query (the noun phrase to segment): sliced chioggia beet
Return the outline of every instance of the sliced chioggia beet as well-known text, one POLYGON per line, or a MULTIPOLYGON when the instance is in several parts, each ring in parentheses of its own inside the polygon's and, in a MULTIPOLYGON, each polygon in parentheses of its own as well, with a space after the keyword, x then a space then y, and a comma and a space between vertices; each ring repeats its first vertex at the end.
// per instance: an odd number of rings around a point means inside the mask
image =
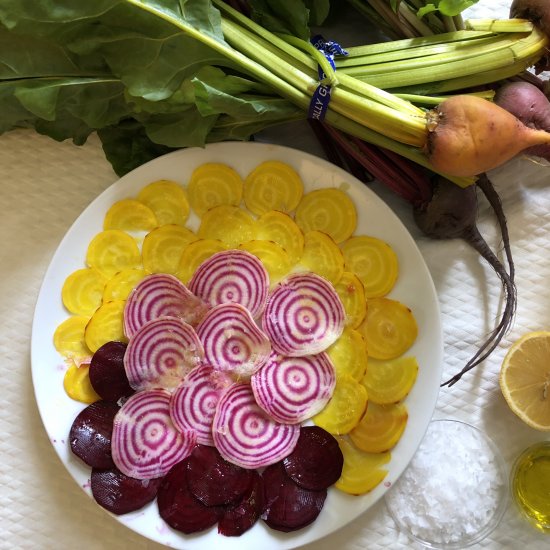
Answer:
POLYGON ((327 490, 315 491, 309 490, 299 486, 287 475, 281 462, 269 466, 262 474, 264 490, 264 510, 261 517, 269 527, 276 530, 287 532, 298 530, 310 524, 317 518, 323 507, 327 494, 327 490))
POLYGON ((168 316, 177 317, 193 326, 199 322, 209 308, 204 302, 192 294, 175 276, 168 274, 152 274, 141 280, 128 297, 124 310, 124 334, 130 339, 142 325, 151 320, 168 316))
POLYGON ((303 426, 294 451, 283 460, 283 466, 288 476, 300 486, 315 491, 326 489, 337 481, 341 476, 343 465, 343 455, 336 438, 325 430, 317 426, 303 426))
POLYGON ((216 506, 208 507, 201 503, 190 491, 188 485, 188 466, 187 459, 175 464, 161 482, 157 496, 157 504, 161 518, 171 527, 186 534, 190 534, 202 531, 216 524, 224 509, 216 506))
POLYGON ((124 367, 124 356, 127 348, 127 344, 119 341, 112 341, 106 343, 97 350, 92 357, 90 364, 89 373, 90 382, 94 390, 102 399, 115 402, 122 398, 131 395, 134 391, 130 385, 124 367))
POLYGON ((91 404, 81 411, 74 420, 69 433, 70 447, 73 453, 90 466, 105 469, 114 467, 111 448, 111 444, 114 419, 119 410, 119 406, 115 402, 105 401, 98 401, 91 404))
POLYGON ((318 354, 300 357, 287 357, 272 353, 267 363, 252 376, 251 385, 257 404, 272 418, 280 423, 298 424, 315 415, 323 409, 333 393, 336 382, 335 371, 330 359, 326 353, 322 352, 318 354))
POLYGON ((323 351, 338 339, 344 329, 346 316, 342 303, 333 286, 325 279, 313 273, 296 273, 289 276, 279 283, 270 295, 262 317, 262 327, 270 339, 274 350, 283 355, 292 356, 312 355, 323 351))
POLYGON ((225 536, 239 536, 251 528, 259 518, 263 510, 263 486, 262 479, 257 470, 249 470, 251 477, 249 486, 239 502, 231 506, 226 508, 218 523, 218 532, 225 536))
POLYGON ((91 490, 94 498, 98 504, 113 514, 119 515, 138 510, 150 502, 155 499, 162 478, 145 480, 136 479, 125 475, 115 468, 105 470, 94 468, 91 474, 91 490))
POLYGON ((197 333, 205 351, 206 362, 219 370, 232 373, 238 376, 250 376, 266 362, 272 349, 268 338, 257 326, 248 310, 242 305, 235 303, 227 303, 216 306, 210 310, 197 328, 197 333))
POLYGON ((162 477, 177 463, 181 461, 189 455, 196 443, 196 435, 194 431, 181 432, 176 429, 171 420, 169 412, 170 393, 162 389, 140 391, 130 397, 121 408, 115 417, 112 438, 112 454, 114 463, 121 472, 131 477, 139 479, 152 479, 162 477))
POLYGON ((189 430, 195 430, 197 437, 197 443, 213 446, 212 429, 212 423, 217 403, 224 389, 224 380, 219 376, 219 372, 209 365, 201 365, 190 372, 172 394, 170 404, 170 412, 172 420, 177 429, 184 431, 189 430))
POLYGON ((296 445, 300 432, 299 426, 279 423, 270 418, 257 404, 249 384, 241 383, 235 383, 225 391, 217 405, 212 428, 214 442, 221 455, 231 463, 250 469, 264 467, 279 461, 290 454, 296 445))
POLYGON ((205 505, 210 506, 228 505, 240 500, 250 485, 253 471, 242 468, 225 460, 216 448, 197 444, 187 461, 188 465, 188 486, 193 495, 205 505))
POLYGON ((130 340, 124 359, 124 365, 131 387, 137 390, 160 388, 168 389, 177 387, 188 373, 202 362, 204 358, 204 351, 201 343, 193 327, 178 318, 172 317, 163 317, 149 321, 141 326, 130 340))
POLYGON ((254 318, 258 317, 264 309, 268 294, 269 284, 268 274, 262 263, 257 257, 246 251, 233 249, 216 253, 200 265, 193 276, 189 284, 189 289, 198 297, 211 306, 227 303, 239 303, 248 309, 254 318))

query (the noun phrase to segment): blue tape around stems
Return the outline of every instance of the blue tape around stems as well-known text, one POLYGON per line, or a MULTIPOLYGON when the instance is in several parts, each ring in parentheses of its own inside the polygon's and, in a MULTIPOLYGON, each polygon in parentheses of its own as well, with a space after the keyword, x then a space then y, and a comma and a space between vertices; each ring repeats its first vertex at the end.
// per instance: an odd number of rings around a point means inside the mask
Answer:
MULTIPOLYGON (((330 100, 331 94, 331 85, 319 84, 314 93, 311 100, 308 112, 308 118, 321 121, 324 120, 330 100)), ((327 58, 333 69, 336 69, 334 59, 335 55, 346 55, 349 53, 341 47, 337 42, 331 41, 327 41, 320 35, 316 35, 311 39, 311 43, 327 58)), ((319 80, 323 80, 326 76, 322 69, 318 66, 318 72, 319 80)))

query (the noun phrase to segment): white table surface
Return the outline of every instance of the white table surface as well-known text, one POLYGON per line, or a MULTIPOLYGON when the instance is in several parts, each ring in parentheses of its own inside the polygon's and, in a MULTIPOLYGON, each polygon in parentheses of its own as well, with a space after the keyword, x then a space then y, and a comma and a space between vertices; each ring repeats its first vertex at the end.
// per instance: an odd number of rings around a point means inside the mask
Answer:
MULTIPOLYGON (((30 364, 30 337, 34 306, 44 273, 59 242, 81 211, 101 192, 117 179, 105 158, 95 135, 82 147, 52 141, 31 131, 19 130, 0 136, 0 365, 0 549, 91 550, 126 548, 156 550, 163 548, 120 525, 86 496, 64 469, 44 431, 33 394, 30 364)), ((518 308, 513 328, 490 359, 452 388, 442 388, 433 418, 451 418, 469 422, 486 432, 500 449, 509 467, 515 456, 529 444, 550 437, 526 426, 508 409, 498 389, 498 373, 502 359, 511 342, 529 330, 550 329, 550 169, 520 157, 490 175, 499 191, 507 214, 517 272, 518 308)), ((424 238, 414 226, 409 206, 377 185, 372 186, 404 222, 416 240, 431 273, 440 301, 444 334, 444 378, 453 375, 468 360, 483 336, 492 328, 502 306, 500 286, 495 275, 469 246, 461 241, 439 242, 424 238)), ((391 548, 396 549, 414 548, 413 543, 397 530, 382 501, 351 524, 327 538, 306 548, 327 549, 391 548)), ((521 520, 511 502, 497 531, 473 548, 512 549, 524 547, 534 550, 550 548, 550 541, 521 520)), ((261 138, 323 155, 301 125, 289 125, 270 132, 261 138)), ((496 225, 486 202, 480 198, 479 227, 494 249, 502 250, 496 225)), ((507 2, 488 1, 477 6, 475 14, 481 16, 500 13, 507 2)))

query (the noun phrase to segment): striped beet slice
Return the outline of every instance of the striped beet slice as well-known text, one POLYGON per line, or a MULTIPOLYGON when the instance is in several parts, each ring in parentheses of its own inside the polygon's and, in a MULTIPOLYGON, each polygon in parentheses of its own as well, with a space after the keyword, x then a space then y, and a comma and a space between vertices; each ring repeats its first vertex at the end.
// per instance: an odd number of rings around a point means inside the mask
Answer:
POLYGON ((268 294, 269 284, 268 273, 260 260, 250 253, 242 250, 229 250, 214 254, 200 265, 193 276, 189 284, 189 288, 193 293, 211 306, 227 303, 239 303, 248 309, 254 318, 258 317, 264 309, 268 294))
POLYGON ((280 423, 298 424, 315 415, 323 409, 332 395, 336 382, 335 372, 331 360, 325 352, 314 355, 299 357, 287 357, 272 353, 267 363, 251 377, 251 386, 257 403, 271 417, 280 423))
POLYGON ((325 279, 313 273, 296 273, 289 276, 278 284, 269 297, 262 318, 262 327, 270 339, 274 350, 285 356, 298 356, 313 355, 325 350, 341 336, 345 323, 345 312, 341 301, 333 286, 325 279))
POLYGON ((220 379, 219 372, 209 365, 201 365, 190 372, 172 394, 170 404, 170 412, 173 423, 180 430, 194 430, 197 435, 197 443, 213 446, 212 429, 212 423, 217 403, 224 389, 224 381, 220 379))
POLYGON ((243 383, 236 383, 227 389, 218 402, 213 422, 213 437, 215 445, 220 453, 227 461, 247 469, 259 468, 273 464, 283 459, 293 451, 300 434, 300 427, 297 425, 281 424, 268 417, 265 413, 257 404, 249 384, 243 383))
POLYGON ((141 326, 129 342, 124 358, 124 367, 131 387, 136 390, 141 390, 159 388, 172 389, 178 386, 187 374, 204 360, 204 351, 201 343, 193 327, 178 318, 172 317, 162 317, 148 322, 141 326))
POLYGON ((204 302, 192 294, 184 284, 172 275, 159 273, 150 275, 141 280, 128 297, 124 311, 124 332, 127 338, 132 338, 140 327, 151 320, 166 316, 177 317, 195 327, 207 311, 208 307, 204 302))
POLYGON ((112 438, 112 456, 114 464, 124 474, 130 477, 146 480, 162 477, 176 464, 186 458, 191 452, 196 443, 196 434, 192 431, 181 432, 176 429, 171 420, 169 412, 170 393, 162 389, 140 391, 130 397, 121 408, 115 417, 112 438))
POLYGON ((225 303, 212 308, 197 327, 197 334, 204 348, 206 362, 216 369, 227 372, 239 377, 249 377, 267 361, 271 350, 271 345, 268 338, 257 326, 248 310, 244 306, 234 303, 225 303))

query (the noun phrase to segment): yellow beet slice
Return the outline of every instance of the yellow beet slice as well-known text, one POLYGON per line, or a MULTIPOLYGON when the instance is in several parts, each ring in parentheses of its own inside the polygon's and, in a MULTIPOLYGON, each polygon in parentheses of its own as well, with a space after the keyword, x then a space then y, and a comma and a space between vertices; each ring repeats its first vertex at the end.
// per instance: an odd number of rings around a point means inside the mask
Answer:
POLYGON ((362 334, 367 342, 368 352, 370 357, 384 360, 396 358, 406 352, 412 345, 416 339, 418 332, 416 320, 411 310, 401 302, 387 298, 373 298, 367 300, 367 314, 365 319, 358 329, 362 334))
POLYGON ((116 273, 115 275, 108 280, 105 286, 103 294, 103 301, 104 303, 115 300, 126 300, 129 294, 138 283, 144 278, 146 274, 143 268, 129 268, 116 273))
POLYGON ((351 431, 359 421, 363 415, 367 406, 367 392, 364 386, 362 385, 349 375, 343 374, 337 379, 335 389, 330 400, 323 410, 312 418, 313 422, 327 431, 336 435, 345 434, 351 431))
POLYGON ((338 282, 344 272, 344 261, 342 253, 337 245, 329 235, 320 231, 310 231, 305 233, 304 238, 304 249, 300 264, 309 270, 325 278, 335 285, 338 282))
POLYGON ((93 314, 88 323, 85 330, 85 338, 86 344, 93 353, 104 344, 110 341, 127 341, 123 329, 123 312, 126 301, 118 300, 105 303, 93 314))
POLYGON ((137 268, 142 266, 141 258, 141 254, 135 239, 125 232, 120 230, 107 230, 97 234, 89 244, 86 255, 86 262, 89 267, 94 267, 109 278, 119 271, 130 268, 137 268))
POLYGON ((365 452, 374 453, 381 453, 391 450, 397 443, 401 437, 406 426, 408 418, 408 413, 405 405, 401 403, 386 405, 379 405, 370 401, 365 415, 357 425, 349 434, 350 438, 357 447, 365 452))
POLYGON ((115 229, 130 231, 150 231, 159 224, 153 211, 147 206, 138 200, 132 199, 124 199, 114 203, 109 209, 105 215, 103 227, 104 230, 115 229))
POLYGON ((367 308, 363 284, 357 276, 353 273, 345 271, 335 285, 335 289, 341 299, 346 315, 346 325, 356 329, 365 318, 367 308))
POLYGON ((378 297, 387 295, 394 286, 398 275, 398 258, 391 246, 378 238, 366 236, 357 236, 349 239, 341 245, 346 270, 356 274, 363 284, 366 297, 378 297))
POLYGON ((64 282, 62 289, 62 301, 67 310, 74 314, 81 315, 91 315, 101 304, 104 289, 107 279, 101 272, 94 268, 83 268, 75 271, 68 276, 64 282))
POLYGON ((96 393, 91 384, 89 376, 89 364, 83 364, 78 367, 73 363, 68 369, 65 374, 63 383, 65 391, 72 399, 88 404, 94 403, 102 398, 96 393))
POLYGON ((368 359, 366 343, 362 335, 357 331, 347 327, 343 332, 339 339, 326 350, 334 366, 337 380, 342 376, 350 376, 355 380, 360 382, 364 378, 367 367, 368 359))
POLYGON ((216 239, 198 239, 185 247, 180 258, 178 269, 176 275, 183 283, 187 283, 191 278, 200 264, 214 254, 228 249, 228 246, 216 239))
POLYGON ((240 244, 254 239, 256 231, 256 222, 246 211, 236 206, 222 205, 209 210, 203 215, 198 232, 198 236, 203 239, 216 239, 221 241, 226 244, 229 248, 236 248, 240 244))
POLYGON ((287 213, 271 210, 261 215, 257 221, 257 239, 272 241, 281 245, 288 254, 291 264, 296 265, 302 256, 304 247, 304 236, 302 231, 291 217, 287 213))
POLYGON ((139 192, 136 198, 152 210, 156 218, 159 225, 174 224, 181 225, 185 225, 189 215, 190 207, 186 192, 178 183, 168 180, 159 180, 146 185, 139 192))
POLYGON ((55 349, 62 355, 67 358, 83 359, 92 355, 92 353, 86 344, 85 339, 85 329, 90 317, 88 316, 72 316, 59 324, 54 333, 53 340, 55 349))
POLYGON ((321 189, 309 192, 302 199, 296 210, 295 219, 297 224, 305 233, 314 230, 321 231, 331 236, 336 243, 341 243, 350 237, 356 229, 357 221, 357 215, 355 206, 352 200, 345 192, 335 188, 321 189))
POLYGON ((242 200, 243 188, 243 181, 240 175, 234 169, 227 165, 220 163, 205 163, 195 169, 192 174, 188 184, 187 192, 190 204, 197 215, 201 216, 209 210, 222 205, 229 205, 238 206, 242 200))
POLYGON ((278 161, 267 161, 262 163, 249 173, 245 179, 244 192, 244 202, 250 211, 259 216, 271 210, 275 210, 288 213, 296 209, 303 195, 303 183, 298 173, 288 164, 278 161))
POLYGON ((363 385, 366 387, 369 398, 369 402, 385 405, 399 402, 405 398, 413 387, 417 377, 419 367, 416 358, 412 356, 397 357, 399 358, 383 361, 370 358, 366 374, 362 380, 363 385))
POLYGON ((261 261, 268 273, 271 286, 275 284, 290 272, 292 266, 288 255, 282 246, 273 241, 253 240, 239 245, 239 249, 247 251, 254 255, 261 261))
POLYGON ((170 224, 158 227, 147 234, 143 242, 142 251, 142 258, 145 271, 149 273, 165 273, 174 274, 178 271, 181 255, 186 246, 199 238, 190 229, 176 224, 170 224))
POLYGON ((363 452, 355 447, 352 442, 344 438, 337 438, 341 450, 344 458, 343 470, 340 478, 335 484, 336 488, 349 494, 358 495, 366 493, 372 490, 387 476, 387 471, 381 467, 390 461, 391 457, 391 453, 379 453, 375 454, 363 452))

